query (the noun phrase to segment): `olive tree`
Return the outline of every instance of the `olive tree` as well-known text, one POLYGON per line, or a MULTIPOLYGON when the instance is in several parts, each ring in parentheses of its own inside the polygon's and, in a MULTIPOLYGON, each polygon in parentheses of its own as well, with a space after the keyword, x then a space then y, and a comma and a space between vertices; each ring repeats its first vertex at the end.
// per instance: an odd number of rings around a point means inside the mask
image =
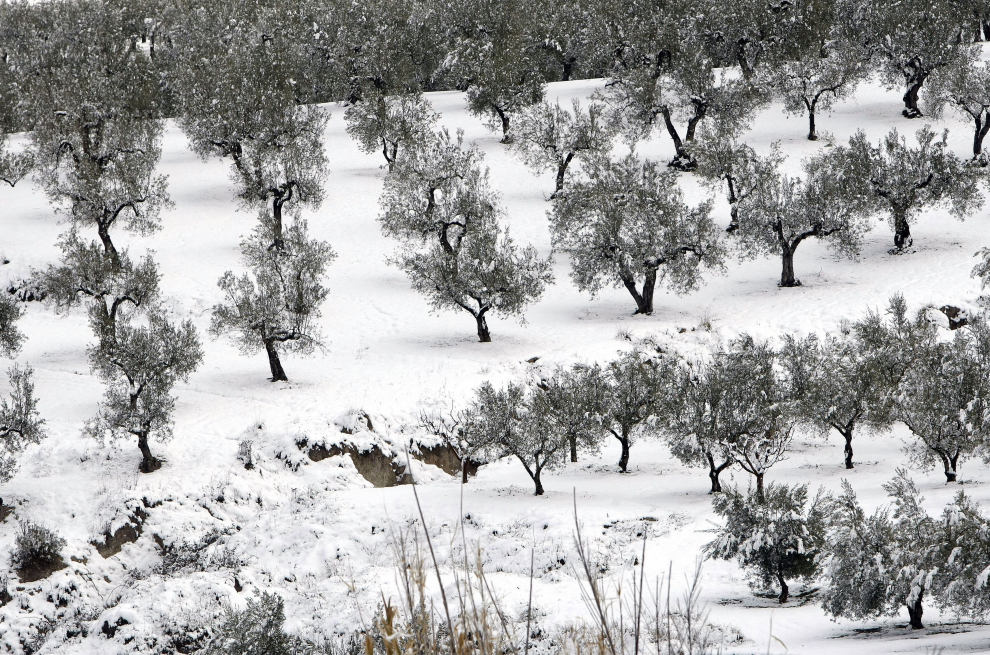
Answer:
POLYGON ((789 599, 789 587, 787 581, 794 578, 813 579, 818 573, 818 558, 826 552, 826 536, 833 500, 821 489, 808 504, 807 484, 790 487, 771 483, 762 494, 752 491, 746 495, 734 488, 730 488, 712 498, 714 512, 726 521, 716 529, 716 538, 704 547, 709 558, 734 559, 749 573, 752 585, 767 588, 776 582, 779 589, 778 602, 783 605, 789 599))
POLYGON ((654 294, 658 282, 681 294, 696 290, 701 284, 704 270, 722 271, 725 252, 720 230, 711 217, 711 202, 705 202, 693 208, 685 204, 674 172, 661 170, 654 162, 643 161, 632 154, 616 162, 602 156, 589 159, 582 168, 582 176, 558 197, 549 215, 554 246, 571 256, 571 278, 581 290, 596 295, 605 285, 624 286, 636 302, 636 314, 653 314, 654 294))
POLYGON ((567 432, 559 427, 548 414, 546 406, 532 390, 521 384, 512 383, 503 389, 497 390, 487 381, 477 390, 475 399, 467 410, 468 421, 465 436, 474 451, 491 460, 509 456, 515 457, 522 465, 533 482, 536 496, 545 494, 541 476, 544 471, 556 468, 564 463, 568 444, 567 432))
POLYGON ((875 147, 869 142, 864 132, 859 131, 851 138, 847 147, 838 148, 828 155, 833 170, 843 170, 849 179, 857 181, 859 189, 849 194, 855 202, 849 206, 862 213, 886 215, 894 230, 894 253, 903 251, 913 244, 910 225, 922 210, 948 205, 949 213, 961 219, 983 205, 983 198, 978 186, 980 173, 978 169, 967 165, 948 149, 946 131, 939 140, 932 130, 926 127, 916 133, 917 147, 909 147, 906 139, 894 129, 875 147))
POLYGON ((386 180, 380 203, 382 210, 379 219, 384 234, 400 240, 400 249, 390 260, 406 273, 414 289, 426 296, 434 310, 464 310, 476 320, 478 337, 481 342, 492 341, 486 320, 488 313, 522 317, 523 310, 541 296, 545 286, 553 280, 549 258, 543 260, 532 246, 518 247, 500 223, 502 213, 497 196, 489 186, 487 169, 482 169, 477 149, 462 149, 462 135, 453 140, 446 131, 442 131, 417 148, 406 152, 386 180))
POLYGON ((470 113, 484 118, 490 129, 501 132, 503 144, 511 140, 510 130, 512 117, 524 108, 541 101, 545 94, 545 81, 541 70, 534 59, 527 32, 531 9, 528 4, 519 0, 507 0, 497 3, 486 0, 480 0, 459 5, 457 11, 461 17, 451 35, 451 43, 446 65, 457 82, 458 88, 466 89, 467 107, 470 113))
POLYGON ((316 207, 322 202, 327 160, 322 143, 328 115, 316 105, 298 105, 293 75, 299 68, 302 55, 300 43, 279 31, 272 33, 264 15, 253 15, 249 6, 238 3, 217 3, 215 7, 198 6, 188 13, 186 28, 176 37, 179 54, 177 81, 179 101, 179 123, 195 153, 204 159, 215 156, 230 159, 237 197, 246 208, 258 211, 262 222, 270 222, 274 246, 282 245, 283 211, 299 211, 303 204, 316 207))
POLYGON ((160 211, 170 206, 166 177, 154 174, 161 152, 162 121, 158 118, 158 76, 147 54, 132 47, 124 32, 123 15, 118 9, 106 3, 59 3, 46 6, 40 31, 47 36, 31 39, 23 56, 27 74, 22 76, 25 109, 33 120, 30 150, 39 184, 74 229, 94 228, 112 264, 119 265, 119 256, 110 232, 117 225, 144 235, 159 229, 160 211))
POLYGON ((86 428, 88 434, 102 441, 108 437, 112 442, 125 437, 136 437, 142 457, 139 470, 145 474, 160 469, 162 462, 152 454, 149 443, 151 436, 164 443, 172 437, 174 398, 170 393, 178 381, 186 381, 201 363, 203 354, 196 331, 191 321, 187 320, 177 325, 171 322, 160 308, 153 308, 145 314, 125 324, 118 324, 114 341, 102 340, 89 350, 91 366, 107 386, 97 416, 89 421, 86 428))
POLYGON ((381 150, 390 173, 394 168, 399 148, 413 147, 429 138, 439 115, 421 94, 406 94, 390 96, 376 94, 348 107, 345 113, 348 134, 357 141, 362 151, 369 154, 381 150))
POLYGON ((613 130, 603 115, 603 106, 593 102, 586 111, 582 111, 579 99, 573 99, 571 113, 558 104, 552 105, 546 102, 535 104, 518 115, 512 129, 511 148, 529 167, 538 172, 551 171, 555 174, 555 189, 550 199, 556 198, 563 188, 568 169, 574 159, 598 153, 607 153, 612 143, 613 130))
POLYGON ((961 56, 934 76, 926 88, 925 105, 932 117, 938 119, 942 118, 947 107, 973 122, 974 127, 973 146, 973 159, 982 159, 984 138, 990 129, 990 63, 980 61, 978 47, 966 50, 961 56))
POLYGON ((596 418, 604 408, 605 394, 599 369, 592 366, 576 365, 570 368, 557 367, 547 376, 541 378, 536 386, 535 397, 546 420, 565 434, 568 443, 571 463, 577 462, 578 450, 595 453, 600 450, 602 438, 596 418))
POLYGON ((250 272, 237 276, 229 270, 217 282, 225 298, 213 307, 210 331, 215 337, 230 333, 243 354, 252 354, 263 349, 267 353, 272 382, 288 381, 279 356, 280 351, 309 354, 320 344, 319 319, 321 314, 319 309, 329 292, 324 285, 325 269, 336 256, 327 242, 309 238, 306 221, 298 218, 284 230, 281 247, 271 247, 274 237, 270 226, 261 225, 241 244, 242 258, 250 272))
MULTIPOLYGON (((33 370, 29 365, 22 368, 15 364, 7 372, 10 389, 9 398, 0 399, 0 483, 8 482, 15 472, 17 465, 17 457, 26 446, 38 443, 47 436, 45 424, 37 409, 37 399, 34 393, 33 370)), ((3 504, 0 498, 0 517, 3 517, 3 504)))
POLYGON ((599 407, 594 416, 602 435, 615 437, 621 448, 618 464, 620 471, 627 472, 631 446, 641 435, 654 434, 657 415, 663 411, 661 400, 671 392, 675 369, 673 358, 663 355, 653 356, 643 351, 635 350, 625 354, 596 370, 600 380, 590 380, 586 388, 598 398, 599 407))
POLYGON ((780 352, 790 396, 797 400, 801 422, 824 436, 833 429, 842 436, 844 443, 844 464, 847 469, 853 469, 853 439, 858 430, 866 429, 870 434, 888 430, 894 421, 893 408, 902 369, 900 353, 877 315, 872 313, 867 318, 852 324, 843 324, 838 334, 811 335, 803 339, 787 334, 780 352))
POLYGON ((10 152, 9 147, 9 139, 7 135, 0 133, 0 182, 3 182, 13 187, 30 172, 33 165, 33 159, 29 151, 14 153, 10 152))
POLYGON ((851 211, 847 192, 848 186, 843 177, 827 165, 829 155, 820 155, 804 162, 805 178, 792 177, 775 170, 757 184, 745 200, 739 203, 735 222, 726 230, 738 242, 740 257, 744 259, 764 255, 780 255, 782 265, 779 287, 801 286, 794 272, 794 255, 801 243, 808 239, 815 238, 823 241, 836 253, 853 257, 857 255, 862 237, 869 228, 868 218, 860 213, 851 211))
POLYGON ((962 53, 964 46, 959 38, 965 19, 963 4, 949 0, 904 0, 891 6, 868 3, 857 4, 853 19, 860 25, 859 34, 880 65, 881 79, 891 88, 905 88, 903 115, 909 119, 923 116, 919 103, 920 91, 927 80, 942 69, 952 64, 962 53))
POLYGON ((818 113, 829 111, 834 103, 852 94, 857 84, 865 75, 868 70, 862 49, 844 39, 826 35, 795 59, 772 66, 770 71, 771 83, 784 102, 784 110, 791 114, 805 114, 808 119, 808 139, 814 141, 819 139, 816 123, 818 113))
POLYGON ((990 401, 987 392, 988 369, 974 352, 975 344, 970 329, 956 330, 952 341, 938 341, 932 331, 927 342, 915 349, 911 361, 900 380, 895 411, 896 417, 910 429, 917 440, 906 448, 912 462, 924 469, 942 466, 947 482, 956 482, 958 463, 971 455, 986 437, 988 424, 983 418, 990 401))
POLYGON ((760 189, 766 180, 771 179, 783 161, 778 145, 773 144, 767 156, 759 156, 751 146, 740 142, 730 133, 716 125, 699 131, 699 138, 692 148, 692 157, 697 163, 696 173, 700 179, 701 183, 715 191, 724 187, 726 199, 730 207, 730 228, 738 224, 740 204, 760 189))

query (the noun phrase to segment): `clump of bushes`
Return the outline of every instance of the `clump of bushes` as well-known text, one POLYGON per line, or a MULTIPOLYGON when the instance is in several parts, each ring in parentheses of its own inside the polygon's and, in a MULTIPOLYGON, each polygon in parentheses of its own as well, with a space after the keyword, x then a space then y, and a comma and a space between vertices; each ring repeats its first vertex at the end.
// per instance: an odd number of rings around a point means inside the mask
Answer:
POLYGON ((285 619, 284 602, 280 595, 263 593, 256 598, 248 600, 247 607, 243 610, 227 608, 223 620, 210 644, 205 650, 206 655, 308 655, 315 652, 315 645, 297 636, 287 634, 283 628, 285 619))
POLYGON ((65 565, 61 553, 67 542, 56 532, 36 523, 29 521, 21 521, 10 559, 12 568, 17 570, 23 583, 44 578, 65 565))

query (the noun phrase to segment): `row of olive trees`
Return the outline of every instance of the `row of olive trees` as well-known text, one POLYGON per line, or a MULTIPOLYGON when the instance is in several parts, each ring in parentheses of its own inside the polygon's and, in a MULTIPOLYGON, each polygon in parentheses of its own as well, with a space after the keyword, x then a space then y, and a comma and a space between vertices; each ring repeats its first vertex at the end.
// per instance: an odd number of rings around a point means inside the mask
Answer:
POLYGON ((895 615, 906 607, 911 629, 921 629, 925 604, 933 601, 941 611, 982 621, 990 611, 990 590, 986 583, 990 565, 990 551, 986 539, 990 523, 977 504, 960 490, 939 516, 931 516, 923 506, 923 498, 905 469, 898 469, 894 478, 883 486, 893 501, 891 506, 880 507, 869 515, 863 510, 850 483, 844 479, 839 497, 820 491, 809 500, 807 485, 769 485, 762 497, 751 491, 746 495, 733 487, 713 498, 713 509, 724 521, 705 550, 708 557, 736 560, 746 571, 753 588, 777 588, 781 605, 789 599, 789 580, 823 581, 820 603, 829 616, 863 620, 895 615))
POLYGON ((434 417, 423 420, 426 428, 458 445, 463 456, 491 460, 511 455, 520 460, 541 495, 541 473, 564 464, 568 452, 574 462, 580 449, 596 453, 606 439, 615 438, 621 446, 619 470, 627 471, 632 443, 645 436, 663 440, 681 463, 707 469, 713 494, 722 491, 720 475, 734 465, 753 476, 757 496, 763 496, 765 475, 773 465, 785 459, 798 428, 825 437, 834 430, 844 439, 844 466, 853 468, 853 436, 863 430, 873 433, 889 430, 896 421, 905 424, 915 438, 904 448, 914 464, 923 470, 941 467, 948 483, 957 480, 959 462, 973 456, 990 457, 990 424, 986 423, 990 404, 990 328, 981 316, 944 339, 927 309, 909 318, 903 298, 896 296, 885 315, 875 312, 824 337, 785 335, 779 348, 746 336, 713 346, 704 356, 693 358, 636 350, 605 365, 581 365, 564 368, 498 389, 487 383, 478 389, 470 406, 444 419, 434 417))
MULTIPOLYGON (((37 182, 70 226, 59 242, 63 252, 61 262, 35 274, 33 283, 59 313, 85 303, 97 341, 89 350, 90 365, 107 385, 105 399, 86 431, 98 438, 137 437, 144 473, 158 469, 162 463, 151 453, 149 439, 167 440, 171 435, 174 384, 197 369, 203 354, 191 321, 171 322, 160 298, 158 269, 150 253, 136 261, 115 243, 118 228, 146 235, 160 229, 162 211, 171 206, 165 177, 154 173, 160 158, 163 125, 155 107, 158 78, 150 55, 119 39, 125 14, 99 2, 52 6, 47 15, 54 38, 20 40, 20 62, 33 72, 22 81, 22 102, 30 102, 41 119, 34 123, 27 156, 4 156, 5 179, 13 186, 28 160, 35 168, 37 182), (89 38, 75 38, 79 30, 89 38)), ((281 209, 296 197, 306 201, 319 194, 324 117, 316 109, 300 111, 293 105, 275 103, 271 114, 217 107, 200 83, 182 93, 182 123, 197 153, 229 155, 234 160, 238 193, 245 204, 269 211, 243 249, 256 281, 227 274, 220 282, 228 301, 215 309, 213 332, 240 331, 245 349, 267 349, 274 379, 285 379, 273 344, 311 338, 306 328, 319 315, 315 310, 325 293, 318 281, 332 252, 325 244, 307 239, 305 222, 298 220, 283 229, 281 209), (315 171, 298 170, 315 158, 315 171), (316 174, 316 183, 303 178, 316 174)), ((272 81, 263 69, 252 80, 259 88, 272 81)), ((201 44, 214 41, 201 32, 201 44)))

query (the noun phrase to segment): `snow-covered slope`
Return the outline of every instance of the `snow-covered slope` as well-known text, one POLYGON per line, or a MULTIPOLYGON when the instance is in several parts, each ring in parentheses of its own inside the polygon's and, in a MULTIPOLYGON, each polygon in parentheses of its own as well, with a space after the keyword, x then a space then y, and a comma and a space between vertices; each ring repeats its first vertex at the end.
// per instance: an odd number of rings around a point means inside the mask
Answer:
MULTIPOLYGON (((164 292, 177 315, 192 318, 206 341, 204 364, 179 388, 174 441, 152 445, 168 462, 156 473, 140 476, 135 444, 100 445, 80 434, 103 390, 89 370, 84 350, 92 339, 83 310, 61 317, 33 302, 20 326, 29 339, 17 360, 32 364, 51 438, 25 452, 18 475, 1 492, 17 513, 0 526, 0 554, 12 545, 20 516, 54 527, 67 539, 67 568, 38 583, 19 584, 10 572, 12 601, 0 608, 0 644, 14 652, 45 618, 58 618, 44 648, 52 653, 150 652, 217 614, 223 601, 240 605, 254 589, 275 590, 286 599, 289 629, 314 638, 359 627, 395 584, 388 536, 411 522, 416 512, 410 487, 372 488, 345 454, 313 462, 295 444, 333 438, 362 411, 370 417, 349 440, 399 453, 420 410, 463 401, 485 379, 500 383, 523 374, 533 356, 543 365, 608 359, 635 339, 652 336, 683 351, 745 331, 763 336, 831 329, 902 291, 912 309, 928 303, 970 306, 980 291, 970 274, 976 249, 990 244, 989 208, 960 223, 941 211, 926 213, 912 229, 916 245, 910 254, 890 256, 891 230, 881 222, 867 238, 859 261, 835 260, 819 243, 804 243, 795 258, 801 288, 779 289, 776 259, 736 264, 690 297, 658 294, 654 316, 632 316, 633 303, 624 289, 608 289, 592 300, 570 284, 566 258, 556 258, 557 282, 526 315, 526 324, 491 318, 493 344, 478 343, 468 314, 431 314, 400 272, 385 263, 395 244, 381 236, 376 219, 384 172, 379 157, 361 154, 346 134, 340 108, 333 106, 325 144, 332 164, 323 208, 306 214, 312 235, 330 241, 339 256, 329 270, 330 295, 322 311, 327 350, 310 358, 284 358, 289 384, 271 385, 264 356, 243 357, 229 341, 208 341, 210 307, 221 299, 215 282, 226 269, 239 270, 239 239, 253 228, 254 215, 236 210, 225 162, 197 160, 176 125, 168 123, 160 172, 168 175, 174 209, 164 214, 162 231, 147 239, 119 232, 116 241, 134 251, 155 250, 164 292), (212 535, 221 537, 206 549, 205 564, 163 576, 159 552, 212 535), (140 524, 140 537, 106 560, 91 543, 131 521, 140 524), (242 440, 252 440, 257 465, 246 471, 237 451, 242 440)), ((634 444, 629 475, 616 473, 617 447, 545 477, 546 496, 533 498, 524 470, 510 460, 487 466, 466 486, 431 465, 411 463, 431 531, 445 561, 462 504, 468 539, 479 540, 495 586, 513 612, 525 607, 531 548, 536 548, 535 606, 547 627, 586 615, 573 573, 573 502, 608 571, 617 576, 630 569, 647 530, 647 575, 691 571, 712 519, 705 473, 676 464, 660 443, 634 444)), ((990 628, 957 624, 926 607, 926 631, 908 631, 903 617, 873 623, 831 622, 814 602, 781 606, 753 596, 736 564, 718 562, 705 565, 704 594, 714 622, 733 626, 747 638, 733 652, 839 653, 920 652, 939 645, 958 653, 990 650, 990 628)), ((546 198, 553 186, 550 176, 535 177, 465 110, 463 93, 427 94, 448 128, 459 128, 484 151, 494 187, 501 192, 514 239, 550 252, 546 198)), ((848 477, 868 510, 886 501, 881 486, 906 460, 899 450, 908 433, 901 426, 885 437, 859 439, 855 471, 842 469, 841 443, 803 438, 767 478, 835 489, 848 477)), ((0 250, 11 262, 0 268, 0 283, 56 260, 63 225, 30 181, 1 191, 0 250)), ((839 143, 861 128, 875 142, 893 126, 911 133, 924 123, 901 118, 899 94, 870 83, 819 123, 839 143)), ((778 140, 791 165, 827 145, 805 141, 805 120, 787 117, 776 104, 756 117, 746 140, 761 152, 778 140)), ((936 473, 913 473, 932 511, 939 511, 957 490, 936 473)), ((965 490, 990 509, 990 471, 978 461, 961 466, 965 490)), ((550 84, 549 99, 590 96, 599 81, 550 84)), ((949 117, 950 143, 958 154, 967 154, 972 127, 949 117)), ((660 135, 637 149, 642 156, 667 161, 674 153, 668 138, 660 135)), ((707 195, 689 174, 682 183, 690 204, 707 195)), ((720 196, 715 207, 726 223, 729 210, 720 196)))

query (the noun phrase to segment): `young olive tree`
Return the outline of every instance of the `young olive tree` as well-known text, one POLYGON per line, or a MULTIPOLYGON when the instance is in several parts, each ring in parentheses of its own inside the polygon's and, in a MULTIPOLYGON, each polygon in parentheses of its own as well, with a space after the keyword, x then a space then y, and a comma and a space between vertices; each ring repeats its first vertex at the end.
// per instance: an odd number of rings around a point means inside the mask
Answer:
POLYGON ((722 271, 725 254, 721 231, 711 217, 711 202, 705 202, 692 209, 685 204, 674 172, 661 170, 655 163, 631 155, 614 162, 603 156, 590 158, 583 167, 583 175, 558 197, 549 215, 554 246, 571 256, 571 278, 581 290, 595 295, 608 284, 625 287, 636 302, 636 314, 653 314, 654 294, 658 281, 677 293, 687 293, 700 287, 703 269, 722 271))
POLYGON ((929 469, 941 464, 948 484, 957 480, 957 464, 971 455, 985 439, 988 426, 983 414, 988 410, 988 370, 979 360, 974 352, 974 341, 969 330, 956 330, 951 342, 936 341, 933 332, 928 342, 916 350, 900 381, 896 399, 895 416, 909 428, 917 441, 905 448, 914 463, 923 469, 929 469))
POLYGON ((916 133, 917 147, 909 147, 906 139, 893 129, 876 147, 868 141, 864 132, 858 131, 850 140, 848 146, 834 149, 825 159, 832 170, 845 171, 845 177, 859 187, 848 194, 850 209, 864 214, 886 214, 894 232, 894 253, 902 252, 913 244, 910 225, 921 210, 948 205, 950 213, 960 219, 982 206, 983 198, 979 188, 979 169, 969 166, 948 150, 946 131, 938 141, 934 132, 926 127, 916 133))
POLYGON ((126 249, 119 251, 115 261, 107 255, 101 245, 94 241, 87 243, 71 233, 61 240, 63 255, 59 265, 54 265, 35 275, 47 294, 44 300, 54 307, 57 313, 64 313, 88 299, 91 321, 100 339, 114 339, 117 324, 126 321, 132 313, 153 303, 159 295, 159 273, 150 253, 138 262, 132 261, 126 249))
POLYGON ((165 177, 154 173, 161 154, 162 122, 157 117, 158 76, 147 54, 133 47, 124 34, 121 11, 106 3, 60 3, 46 6, 47 38, 33 38, 25 64, 30 71, 23 76, 25 100, 33 120, 30 149, 39 183, 53 204, 58 205, 73 229, 94 228, 112 265, 119 268, 120 258, 110 233, 117 224, 142 235, 158 230, 161 210, 170 206, 165 177))
POLYGON ((497 196, 489 187, 487 170, 480 167, 480 155, 475 149, 463 150, 461 134, 454 140, 443 130, 417 149, 406 151, 386 180, 380 203, 383 211, 379 218, 384 235, 401 240, 400 250, 390 261, 406 272, 414 289, 425 295, 435 310, 464 310, 474 317, 480 342, 492 341, 486 320, 489 312, 507 316, 521 316, 525 307, 539 299, 546 285, 553 280, 549 259, 541 259, 533 246, 518 247, 499 223, 501 212, 497 196))
POLYGON ((838 334, 828 334, 820 339, 815 334, 802 339, 786 334, 780 354, 789 396, 796 399, 801 422, 824 436, 834 429, 844 439, 844 464, 847 469, 853 469, 853 438, 858 428, 873 433, 889 430, 894 420, 893 412, 898 383, 903 372, 901 353, 878 315, 871 313, 868 317, 853 324, 844 323, 838 334))
POLYGON ((941 119, 947 106, 957 113, 968 118, 974 123, 973 152, 974 159, 983 159, 983 141, 990 128, 990 63, 980 61, 979 55, 981 51, 978 47, 968 49, 953 63, 937 73, 926 88, 926 108, 934 119, 941 119))
POLYGON ((600 397, 600 405, 594 417, 602 434, 606 436, 610 435, 618 441, 621 447, 618 465, 621 472, 627 472, 631 446, 639 436, 655 432, 654 422, 658 413, 664 411, 660 400, 670 393, 676 369, 674 361, 668 356, 650 356, 644 352, 636 350, 625 354, 592 374, 600 375, 600 380, 589 380, 589 388, 599 387, 600 391, 593 392, 600 397))
POLYGON ((519 460, 534 484, 536 496, 545 494, 541 476, 545 470, 551 470, 564 463, 568 444, 567 433, 554 422, 539 396, 522 384, 513 383, 498 391, 487 381, 477 390, 475 399, 467 411, 469 418, 466 430, 466 438, 475 450, 490 460, 511 456, 519 460))
POLYGON ((893 613, 900 607, 907 606, 911 629, 921 629, 924 597, 926 593, 938 588, 942 581, 939 575, 939 568, 943 562, 938 552, 938 524, 922 506, 923 498, 904 469, 898 469, 895 477, 883 487, 893 499, 891 547, 887 564, 891 583, 888 593, 888 612, 893 613))
POLYGON ((13 296, 0 293, 0 356, 7 357, 12 357, 19 351, 24 339, 24 335, 17 327, 16 323, 25 311, 19 306, 13 296))
POLYGON ((818 574, 818 559, 825 551, 827 530, 833 502, 831 496, 820 490, 808 504, 807 485, 785 486, 770 483, 763 493, 751 492, 745 496, 733 487, 712 498, 714 512, 725 520, 725 524, 716 529, 716 538, 705 546, 706 556, 726 560, 735 559, 750 575, 751 585, 769 589, 775 581, 779 589, 778 602, 783 605, 789 599, 789 587, 787 581, 796 578, 811 580, 818 574))
POLYGON ((826 545, 821 564, 821 572, 826 583, 821 596, 821 605, 826 614, 836 618, 840 617, 862 620, 896 612, 898 607, 891 608, 890 599, 893 581, 891 568, 894 532, 889 509, 881 508, 869 516, 863 511, 849 482, 842 479, 842 493, 835 499, 826 545))
MULTIPOLYGON (((7 371, 10 388, 9 399, 0 399, 0 483, 5 483, 11 479, 17 469, 17 457, 27 445, 39 443, 46 436, 45 423, 37 409, 37 399, 34 393, 33 370, 29 365, 22 368, 16 364, 7 371)), ((0 518, 4 515, 2 498, 0 500, 0 518)))
POLYGON ((796 115, 807 114, 809 127, 808 139, 814 141, 819 138, 815 120, 820 112, 827 112, 838 101, 851 95, 868 70, 862 49, 844 39, 825 37, 804 52, 801 57, 791 61, 785 61, 772 67, 769 73, 772 86, 783 99, 785 112, 796 115))
POLYGON ((274 235, 269 226, 261 225, 241 245, 243 261, 251 272, 237 277, 229 270, 217 281, 225 299, 214 306, 210 332, 215 337, 231 333, 243 354, 248 355, 264 349, 268 358, 272 382, 288 381, 279 357, 280 352, 311 353, 320 343, 318 320, 321 316, 319 308, 330 291, 324 286, 325 269, 337 255, 326 242, 309 238, 305 220, 297 219, 284 229, 281 247, 273 247, 274 235))
POLYGON ((965 21, 964 4, 950 0, 903 0, 892 6, 870 3, 858 4, 854 20, 861 25, 859 32, 865 45, 879 62, 881 78, 890 88, 906 88, 903 98, 904 106, 903 115, 909 119, 923 116, 919 103, 920 91, 925 82, 938 71, 952 64, 962 53, 964 47, 959 37, 965 21))
POLYGON ((280 247, 283 239, 283 211, 297 212, 303 204, 317 208, 322 201, 327 161, 322 139, 328 115, 316 105, 298 105, 293 76, 299 69, 301 53, 299 42, 278 31, 270 33, 262 16, 252 16, 248 7, 235 3, 219 3, 214 7, 198 7, 189 12, 186 28, 176 39, 180 54, 178 64, 179 124, 197 155, 205 159, 214 156, 231 159, 236 194, 246 208, 257 209, 263 222, 270 222, 273 244, 280 247))
POLYGON ((568 168, 574 159, 590 155, 607 153, 612 144, 613 130, 603 115, 604 106, 593 102, 586 111, 582 110, 578 98, 572 101, 572 113, 560 107, 559 103, 554 105, 544 102, 533 105, 519 114, 511 131, 511 148, 529 167, 538 172, 549 170, 555 172, 555 190, 549 199, 554 199, 563 189, 568 168))
POLYGON ((863 234, 869 229, 868 217, 850 210, 846 192, 848 186, 843 178, 827 165, 828 157, 820 155, 804 162, 805 178, 791 177, 776 171, 759 183, 745 201, 739 203, 736 220, 727 230, 738 243, 741 258, 752 258, 762 255, 780 255, 782 264, 780 287, 801 286, 794 273, 794 255, 800 244, 811 237, 823 240, 834 252, 852 257, 857 255, 863 234))
POLYGON ((117 325, 115 340, 104 340, 90 349, 89 355, 92 367, 106 384, 106 391, 98 413, 87 425, 87 433, 100 440, 135 436, 143 458, 138 469, 145 474, 160 469, 162 462, 152 454, 149 443, 152 436, 162 443, 172 437, 172 416, 175 400, 170 392, 178 381, 186 381, 201 363, 203 354, 195 328, 189 320, 177 325, 170 322, 161 309, 153 308, 131 323, 117 325))
POLYGON ((596 416, 600 415, 603 407, 604 395, 598 368, 581 365, 576 365, 568 369, 561 367, 554 369, 548 377, 541 378, 534 393, 545 418, 567 437, 571 462, 577 462, 578 450, 595 453, 600 451, 602 436, 596 416))
POLYGON ((406 94, 390 96, 376 94, 346 108, 347 133, 358 142, 361 151, 370 154, 381 150, 389 172, 393 171, 400 148, 415 147, 428 139, 439 117, 430 104, 421 94, 406 94))

